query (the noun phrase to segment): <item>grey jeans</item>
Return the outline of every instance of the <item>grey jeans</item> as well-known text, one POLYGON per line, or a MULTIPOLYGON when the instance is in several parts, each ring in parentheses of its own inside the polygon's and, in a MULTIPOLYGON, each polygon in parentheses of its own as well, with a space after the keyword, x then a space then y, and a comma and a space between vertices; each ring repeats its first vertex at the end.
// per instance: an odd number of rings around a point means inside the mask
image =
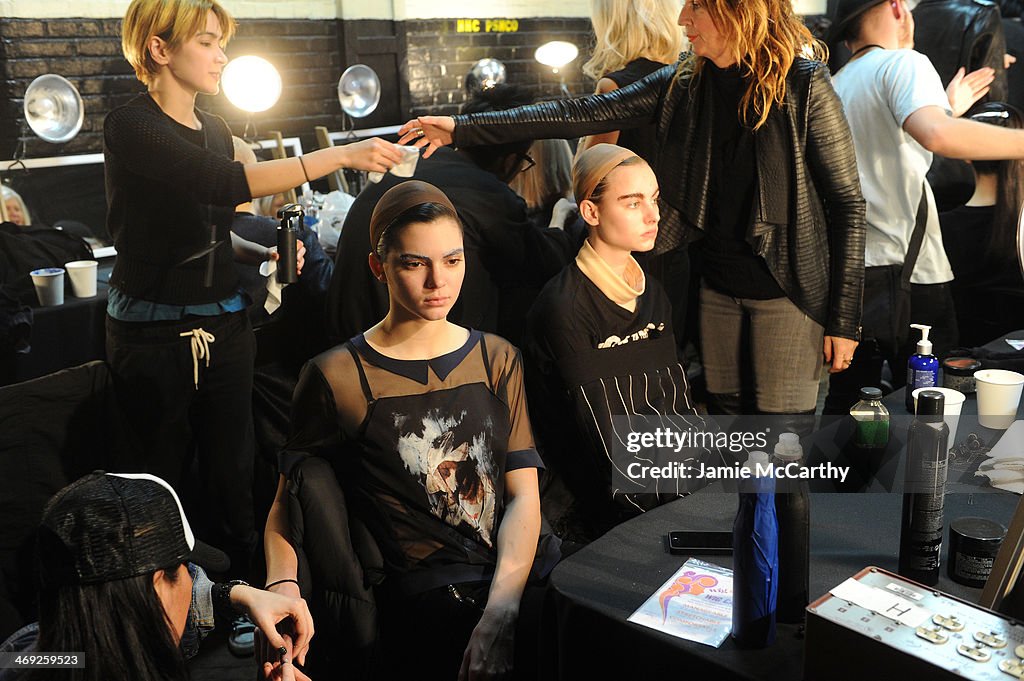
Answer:
POLYGON ((824 328, 808 316, 786 297, 763 300, 730 297, 702 284, 700 296, 702 354, 709 392, 718 395, 738 395, 745 390, 753 390, 757 411, 764 413, 788 414, 813 411, 816 406, 823 355, 824 328))

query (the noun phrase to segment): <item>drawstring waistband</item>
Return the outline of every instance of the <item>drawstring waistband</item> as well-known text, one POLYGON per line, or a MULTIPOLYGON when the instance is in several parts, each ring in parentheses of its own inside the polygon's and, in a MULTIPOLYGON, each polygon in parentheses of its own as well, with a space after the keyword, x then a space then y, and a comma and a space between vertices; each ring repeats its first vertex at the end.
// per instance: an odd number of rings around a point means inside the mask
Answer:
POLYGON ((197 328, 190 331, 180 333, 180 337, 190 337, 191 352, 193 361, 194 384, 198 391, 199 365, 199 360, 204 359, 207 368, 209 367, 211 356, 211 352, 209 344, 215 342, 215 336, 202 328, 197 328))

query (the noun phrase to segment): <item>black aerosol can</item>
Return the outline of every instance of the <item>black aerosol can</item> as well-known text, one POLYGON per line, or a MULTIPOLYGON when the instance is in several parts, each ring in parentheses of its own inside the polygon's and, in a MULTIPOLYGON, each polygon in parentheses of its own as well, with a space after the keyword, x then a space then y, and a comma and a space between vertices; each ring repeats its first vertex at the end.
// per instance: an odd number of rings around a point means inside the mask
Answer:
POLYGON ((276 274, 277 282, 283 284, 295 283, 298 279, 297 264, 297 247, 299 230, 304 214, 303 208, 297 204, 288 204, 279 209, 277 216, 281 220, 278 230, 278 253, 279 257, 276 274))
POLYGON ((939 578, 941 546, 944 529, 944 497, 947 475, 949 430, 943 419, 944 395, 936 391, 925 390, 918 394, 916 417, 909 429, 899 556, 899 574, 929 586, 937 584, 939 578))

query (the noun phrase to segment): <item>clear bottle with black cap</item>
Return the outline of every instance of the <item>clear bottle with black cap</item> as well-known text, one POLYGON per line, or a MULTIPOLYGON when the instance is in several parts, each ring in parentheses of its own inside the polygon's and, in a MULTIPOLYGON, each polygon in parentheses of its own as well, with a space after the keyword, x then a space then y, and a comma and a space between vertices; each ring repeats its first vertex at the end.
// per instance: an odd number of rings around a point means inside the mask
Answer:
POLYGON ((948 444, 949 430, 943 419, 944 395, 938 391, 926 390, 918 394, 916 417, 909 429, 906 454, 905 480, 899 554, 899 574, 928 586, 936 585, 939 579, 941 549, 944 527, 944 500, 948 461, 948 444))
POLYGON ((850 410, 850 415, 856 420, 856 426, 854 442, 857 447, 863 449, 885 449, 889 439, 890 415, 888 410, 882 403, 882 391, 876 387, 862 387, 859 392, 859 400, 850 410))

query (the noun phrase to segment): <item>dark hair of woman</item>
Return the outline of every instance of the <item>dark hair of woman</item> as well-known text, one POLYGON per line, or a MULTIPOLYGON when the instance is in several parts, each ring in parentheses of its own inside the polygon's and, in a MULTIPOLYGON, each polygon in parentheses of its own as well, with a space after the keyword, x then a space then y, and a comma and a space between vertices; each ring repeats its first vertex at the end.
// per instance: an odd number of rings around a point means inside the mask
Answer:
MULTIPOLYGON (((501 84, 475 93, 460 107, 460 113, 476 113, 492 111, 499 111, 534 103, 535 99, 533 94, 520 85, 501 84)), ((510 180, 518 171, 518 166, 511 172, 511 176, 503 177, 502 166, 509 156, 526 154, 531 144, 530 139, 509 143, 467 147, 460 149, 472 159, 474 163, 483 169, 496 174, 504 181, 510 180)))
MULTIPOLYGON (((85 667, 77 669, 35 669, 27 672, 20 681, 108 681, 115 679, 138 681, 186 681, 188 675, 184 660, 173 637, 163 606, 154 587, 151 573, 115 581, 81 585, 68 585, 41 589, 39 597, 39 637, 35 649, 39 651, 76 651, 84 655, 85 667)), ((178 564, 163 569, 167 578, 175 582, 179 575, 178 564)))
POLYGON ((452 218, 462 232, 462 224, 457 215, 448 207, 438 203, 429 202, 413 206, 399 215, 385 227, 375 251, 378 256, 382 261, 393 247, 404 228, 411 224, 418 223, 430 223, 443 218, 452 218))
MULTIPOLYGON (((1016 268, 1017 252, 1016 243, 1018 226, 1024 199, 1024 160, 1005 160, 1001 161, 971 161, 977 175, 997 175, 996 201, 994 209, 992 225, 986 249, 986 259, 990 262, 1011 268, 1016 268)), ((974 120, 1013 129, 1024 129, 1024 115, 1016 108, 1003 102, 989 102, 979 107, 970 117, 974 120)))

